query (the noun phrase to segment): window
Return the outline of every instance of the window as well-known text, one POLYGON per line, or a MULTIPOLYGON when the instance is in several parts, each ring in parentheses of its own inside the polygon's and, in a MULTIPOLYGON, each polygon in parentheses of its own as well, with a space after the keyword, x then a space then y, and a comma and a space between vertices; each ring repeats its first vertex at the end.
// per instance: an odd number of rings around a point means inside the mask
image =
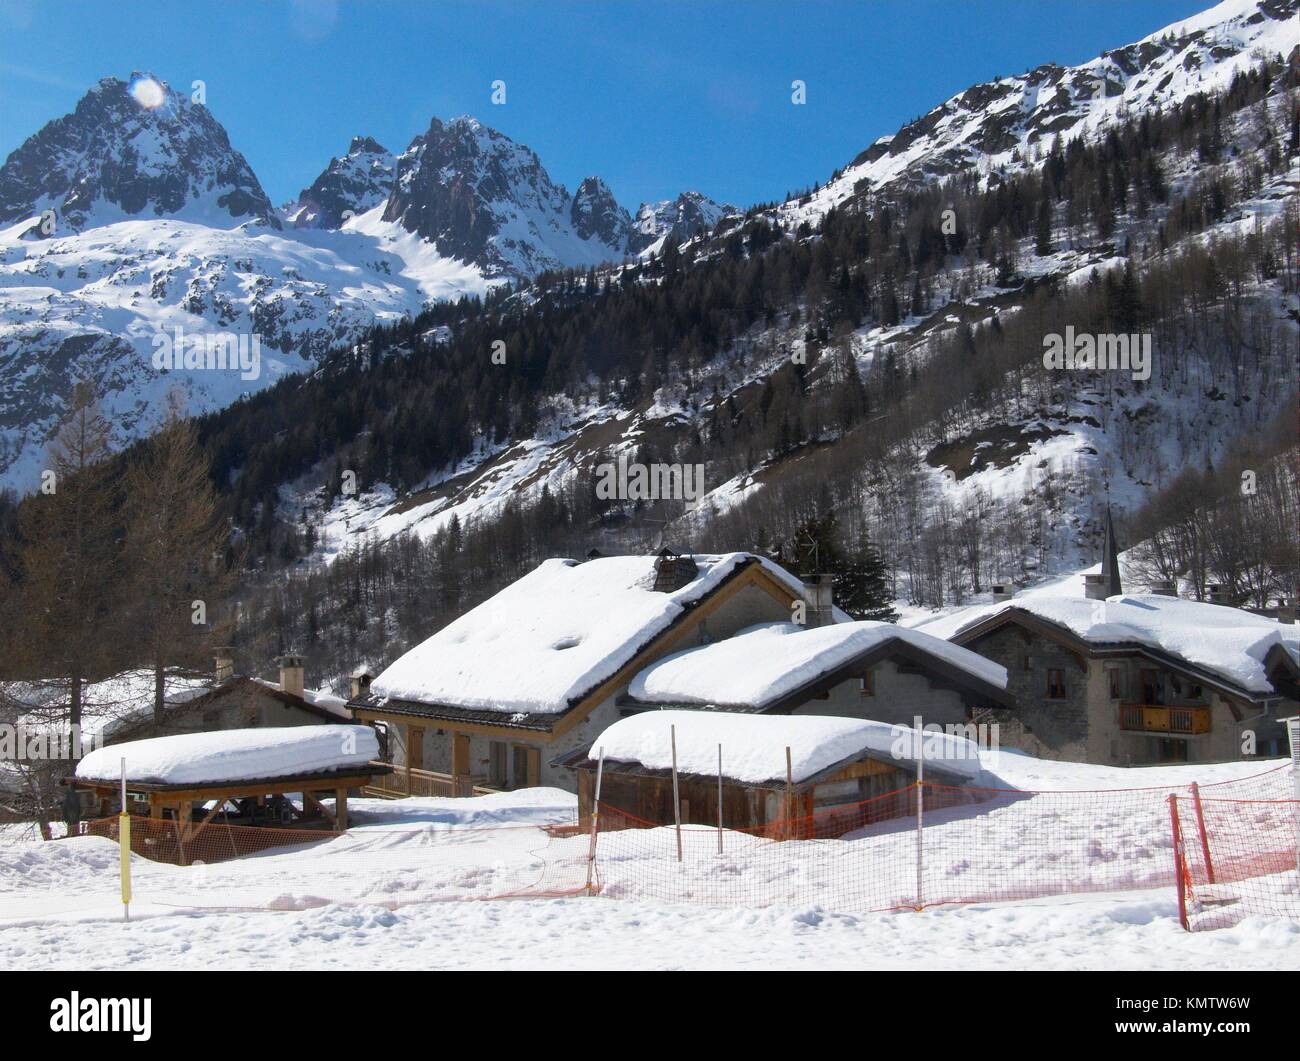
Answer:
POLYGON ((1046 698, 1051 699, 1064 699, 1066 695, 1064 672, 1061 668, 1048 668, 1047 673, 1047 681, 1046 698))
POLYGON ((1165 703, 1163 674, 1157 670, 1144 668, 1141 673, 1143 704, 1158 705, 1165 703))
POLYGON ((1109 695, 1109 699, 1116 700, 1122 699, 1123 694, 1123 672, 1118 668, 1112 668, 1107 671, 1109 695))
POLYGON ((874 671, 869 671, 868 673, 859 678, 859 691, 862 696, 874 696, 874 671))

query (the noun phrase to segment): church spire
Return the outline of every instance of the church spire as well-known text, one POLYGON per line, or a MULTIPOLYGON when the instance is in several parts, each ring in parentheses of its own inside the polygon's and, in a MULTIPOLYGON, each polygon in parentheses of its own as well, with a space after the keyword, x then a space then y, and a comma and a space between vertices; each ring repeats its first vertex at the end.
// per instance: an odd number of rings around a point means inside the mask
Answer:
POLYGON ((1119 553, 1110 506, 1108 504, 1106 510, 1105 530, 1101 562, 1101 574, 1105 577, 1107 597, 1122 594, 1122 589, 1118 558, 1119 553))

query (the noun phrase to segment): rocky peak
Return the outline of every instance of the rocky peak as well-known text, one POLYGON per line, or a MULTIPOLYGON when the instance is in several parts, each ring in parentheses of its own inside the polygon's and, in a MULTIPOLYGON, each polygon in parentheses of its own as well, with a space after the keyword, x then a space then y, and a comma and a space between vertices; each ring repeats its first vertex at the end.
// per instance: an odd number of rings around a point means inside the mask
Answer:
POLYGON ((57 231, 68 232, 138 217, 175 217, 227 228, 249 220, 278 225, 268 199, 244 157, 231 146, 226 131, 205 104, 195 102, 148 73, 135 72, 128 81, 105 77, 82 98, 72 113, 49 123, 13 151, 0 169, 0 223, 19 221, 51 209, 57 213, 57 231))

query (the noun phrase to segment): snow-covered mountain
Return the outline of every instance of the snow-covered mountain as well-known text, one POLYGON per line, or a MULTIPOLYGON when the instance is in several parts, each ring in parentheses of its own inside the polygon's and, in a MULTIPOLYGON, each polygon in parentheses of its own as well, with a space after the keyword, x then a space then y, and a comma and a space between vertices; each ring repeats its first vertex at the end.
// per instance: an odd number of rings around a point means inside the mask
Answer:
POLYGON ((42 232, 76 232, 120 220, 168 217, 222 226, 253 220, 276 227, 274 211, 254 173, 242 155, 231 146, 225 130, 206 107, 177 92, 150 75, 135 72, 127 82, 106 77, 82 98, 72 113, 45 126, 10 155, 0 171, 0 227, 53 211, 42 232))
POLYGON ((986 172, 1030 166, 1049 151, 1054 141, 1102 135, 1110 124, 1198 93, 1225 90, 1237 73, 1257 65, 1262 57, 1289 56, 1300 44, 1300 5, 1294 0, 1225 0, 1208 10, 1075 67, 1044 64, 1026 73, 972 86, 893 134, 878 139, 816 193, 786 203, 779 211, 787 221, 815 221, 832 208, 859 194, 899 182, 922 184, 975 166, 986 172))
POLYGON ((683 192, 674 199, 642 204, 638 211, 635 223, 637 238, 636 246, 640 254, 657 253, 671 240, 683 241, 711 230, 723 217, 738 212, 731 204, 719 204, 698 192, 683 192))
POLYGON ((585 177, 574 196, 552 180, 535 152, 472 118, 461 117, 445 123, 436 118, 397 160, 394 187, 382 217, 436 245, 442 253, 477 264, 489 275, 523 280, 550 269, 615 262, 662 244, 667 234, 686 236, 711 225, 732 208, 722 206, 693 191, 662 203, 641 205, 636 225, 600 177, 585 177))
MULTIPOLYGON (((482 293, 498 282, 525 282, 542 270, 619 261, 650 246, 603 180, 588 177, 574 197, 550 179, 534 152, 469 118, 433 123, 398 159, 370 137, 357 136, 290 205, 275 212, 254 173, 208 108, 145 73, 124 81, 106 77, 79 102, 74 112, 47 125, 12 153, 0 170, 0 484, 29 488, 41 466, 43 449, 74 381, 85 376, 100 381, 121 445, 152 429, 148 413, 178 383, 189 393, 192 412, 214 410, 291 372, 309 370, 329 348, 346 343, 370 325, 417 313, 430 301, 482 293), (217 332, 257 339, 262 360, 256 373, 156 362, 160 336, 175 339, 177 328, 191 338, 217 332)), ((721 208, 696 195, 711 217, 721 208)))
POLYGON ((286 223, 298 228, 338 228, 350 217, 362 214, 385 202, 392 191, 396 158, 371 137, 358 136, 353 138, 346 154, 332 160, 310 187, 303 189, 295 202, 286 205, 281 211, 286 223))

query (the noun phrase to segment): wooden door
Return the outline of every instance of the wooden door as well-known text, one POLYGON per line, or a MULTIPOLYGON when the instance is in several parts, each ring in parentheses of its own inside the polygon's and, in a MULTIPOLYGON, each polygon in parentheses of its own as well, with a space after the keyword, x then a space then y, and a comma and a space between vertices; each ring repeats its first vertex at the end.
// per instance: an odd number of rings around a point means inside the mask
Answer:
POLYGON ((454 733, 452 739, 452 774, 457 777, 467 776, 471 773, 470 766, 470 738, 469 734, 454 733))

